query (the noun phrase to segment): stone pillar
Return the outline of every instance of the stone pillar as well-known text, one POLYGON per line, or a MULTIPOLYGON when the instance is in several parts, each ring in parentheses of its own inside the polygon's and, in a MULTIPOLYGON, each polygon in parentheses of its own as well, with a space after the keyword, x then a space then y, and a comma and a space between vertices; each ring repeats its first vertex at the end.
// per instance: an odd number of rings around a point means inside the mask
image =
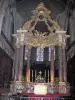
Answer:
POLYGON ((2 5, 0 1, 1 6, 0 4, 0 33, 1 35, 1 31, 3 22, 3 18, 5 14, 5 3, 2 5))
POLYGON ((0 33, 1 35, 2 24, 4 15, 2 13, 0 16, 0 33))
POLYGON ((52 45, 51 50, 51 62, 50 62, 51 64, 50 69, 51 67, 50 72, 51 81, 53 84, 54 80, 54 47, 52 45))
POLYGON ((63 68, 62 59, 63 61, 62 56, 62 47, 59 47, 59 82, 63 82, 63 68))
POLYGON ((65 47, 65 45, 62 50, 63 62, 63 77, 65 82, 67 82, 67 69, 66 60, 65 47))
POLYGON ((14 81, 18 80, 18 73, 19 61, 19 48, 16 48, 15 53, 15 59, 14 64, 15 62, 14 67, 15 72, 14 81))
POLYGON ((19 74, 18 79, 20 82, 22 79, 23 67, 23 53, 24 47, 22 46, 20 46, 20 50, 19 59, 19 72, 18 70, 19 74))
POLYGON ((13 61, 12 72, 12 81, 14 81, 15 77, 15 58, 13 61))
POLYGON ((26 82, 30 82, 30 61, 31 49, 32 48, 28 47, 28 53, 27 60, 27 64, 26 77, 26 82))
POLYGON ((0 0, 0 34, 1 32, 3 20, 4 15, 5 17, 6 10, 9 4, 9 0, 1 0, 3 1, 0 0))

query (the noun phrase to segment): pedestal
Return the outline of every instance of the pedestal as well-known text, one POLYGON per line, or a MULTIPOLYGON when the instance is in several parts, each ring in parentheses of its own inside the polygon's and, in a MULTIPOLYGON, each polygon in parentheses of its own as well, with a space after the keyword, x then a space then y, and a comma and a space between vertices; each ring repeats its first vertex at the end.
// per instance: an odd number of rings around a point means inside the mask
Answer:
POLYGON ((24 91, 25 82, 19 81, 12 81, 10 87, 10 91, 12 94, 21 93, 22 93, 23 89, 24 91))
POLYGON ((70 87, 68 83, 63 82, 59 82, 59 93, 63 94, 61 93, 66 94, 70 93, 70 87))

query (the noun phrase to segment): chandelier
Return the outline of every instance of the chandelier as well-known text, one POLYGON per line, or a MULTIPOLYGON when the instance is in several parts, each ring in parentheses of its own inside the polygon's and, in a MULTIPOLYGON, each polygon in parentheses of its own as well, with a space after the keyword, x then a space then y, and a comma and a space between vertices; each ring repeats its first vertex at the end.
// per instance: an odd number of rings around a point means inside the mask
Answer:
MULTIPOLYGON (((62 46, 66 44, 66 39, 71 36, 64 34, 67 32, 60 28, 60 27, 57 22, 53 21, 51 18, 51 11, 50 11, 45 7, 43 3, 40 3, 34 11, 32 11, 33 13, 33 15, 29 21, 25 22, 25 23, 22 28, 21 27, 18 31, 17 29, 17 34, 13 34, 13 35, 16 39, 16 46, 19 47, 25 45, 29 47, 39 47, 43 49, 43 48, 48 47, 55 45, 62 46), (39 23, 43 23, 43 21, 46 27, 47 27, 47 31, 42 31, 44 32, 37 30, 37 24, 39 23)), ((41 27, 40 25, 39 29, 41 27)))

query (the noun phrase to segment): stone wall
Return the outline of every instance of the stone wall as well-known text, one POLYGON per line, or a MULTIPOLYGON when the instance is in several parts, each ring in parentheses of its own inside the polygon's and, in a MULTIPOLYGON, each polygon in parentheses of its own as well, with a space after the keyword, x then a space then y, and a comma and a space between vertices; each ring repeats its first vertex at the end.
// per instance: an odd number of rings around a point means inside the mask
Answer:
POLYGON ((13 61, 0 47, 0 87, 4 87, 2 86, 6 87, 10 85, 10 81, 12 77, 11 78, 12 74, 11 72, 12 70, 13 61))
MULTIPOLYGON (((22 2, 18 2, 17 1, 16 6, 15 10, 16 8, 15 22, 15 28, 16 26, 15 30, 16 32, 16 29, 20 28, 24 23, 25 22, 30 19, 33 14, 32 13, 33 9, 34 11, 36 7, 37 7, 41 0, 34 0, 30 1, 30 0, 25 1, 23 0, 22 2)), ((54 0, 48 1, 50 0, 43 0, 44 3, 46 7, 50 10, 51 10, 51 16, 53 20, 55 20, 57 15, 63 12, 65 7, 63 6, 64 5, 54 0)))
POLYGON ((0 3, 1 4, 0 7, 1 8, 0 11, 0 46, 13 60, 14 58, 14 54, 13 56, 14 52, 13 46, 12 43, 13 45, 12 38, 12 33, 14 32, 13 29, 13 20, 12 9, 10 4, 11 4, 9 0, 1 0, 0 3))
POLYGON ((12 25, 12 19, 13 21, 12 16, 11 10, 12 12, 10 5, 9 7, 10 1, 11 0, 0 0, 0 86, 8 86, 10 81, 12 77, 11 78, 12 74, 11 72, 12 72, 13 61, 14 59, 14 49, 12 45, 13 41, 12 43, 12 31, 13 33, 12 28, 13 30, 12 25))

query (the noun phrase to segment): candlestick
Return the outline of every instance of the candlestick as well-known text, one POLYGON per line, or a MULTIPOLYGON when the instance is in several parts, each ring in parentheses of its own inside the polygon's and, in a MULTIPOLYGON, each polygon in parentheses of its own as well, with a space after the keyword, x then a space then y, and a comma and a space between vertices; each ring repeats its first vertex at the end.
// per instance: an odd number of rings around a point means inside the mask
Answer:
POLYGON ((46 81, 46 69, 45 71, 45 83, 46 81))
POLYGON ((37 74, 35 69, 35 80, 36 78, 36 74, 37 74))
POLYGON ((46 77, 46 69, 45 71, 45 79, 46 77))
POLYGON ((49 69, 48 71, 48 83, 49 81, 49 69))
POLYGON ((32 71, 32 78, 33 76, 33 69, 32 71))
POLYGON ((33 69, 32 71, 32 83, 33 81, 33 69))

